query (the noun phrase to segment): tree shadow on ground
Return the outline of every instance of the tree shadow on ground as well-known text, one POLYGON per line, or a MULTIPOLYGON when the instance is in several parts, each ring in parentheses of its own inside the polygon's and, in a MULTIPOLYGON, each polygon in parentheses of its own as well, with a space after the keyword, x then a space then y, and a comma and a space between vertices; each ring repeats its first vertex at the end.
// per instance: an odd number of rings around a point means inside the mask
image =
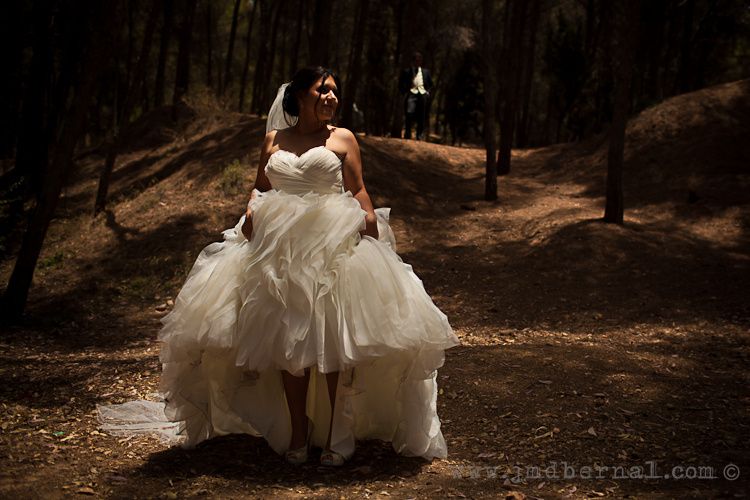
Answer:
MULTIPOLYGON (((579 492, 611 489, 614 495, 641 495, 651 493, 697 498, 736 491, 748 481, 730 482, 722 477, 723 467, 732 463, 744 470, 750 465, 747 442, 743 437, 747 431, 746 411, 739 402, 745 395, 745 382, 736 375, 743 367, 748 345, 737 339, 713 336, 713 350, 707 350, 699 335, 641 336, 634 332, 633 339, 602 343, 593 339, 573 342, 557 337, 501 346, 462 346, 449 350, 447 362, 439 372, 441 393, 438 410, 449 449, 449 475, 434 476, 434 484, 458 489, 471 496, 501 489, 506 478, 518 489, 547 494, 558 487, 576 485, 579 492), (711 467, 715 479, 621 478, 615 468, 631 473, 640 466, 643 476, 670 474, 674 467, 711 467), (563 477, 563 463, 579 474, 588 466, 601 477, 563 477), (533 467, 553 476, 533 477, 533 467), (491 468, 498 477, 488 477, 491 468)), ((231 482, 229 488, 271 487, 294 493, 295 488, 318 484, 337 488, 390 477, 417 478, 424 472, 425 460, 398 456, 387 443, 375 440, 358 442, 354 457, 340 469, 320 468, 317 463, 318 452, 312 452, 310 462, 302 467, 291 467, 260 438, 243 435, 231 435, 207 440, 191 451, 175 447, 152 453, 141 466, 118 469, 117 474, 138 480, 115 486, 116 497, 131 495, 141 482, 171 480, 176 491, 189 486, 198 477, 222 478, 231 482)))
POLYGON ((741 247, 724 247, 688 234, 668 223, 612 225, 592 219, 561 223, 558 227, 529 227, 530 238, 516 241, 503 241, 502 246, 467 244, 439 244, 452 241, 450 231, 433 235, 436 244, 421 246, 418 250, 401 255, 405 261, 418 263, 419 274, 432 290, 455 299, 452 306, 457 326, 472 325, 462 322, 460 311, 480 311, 486 314, 467 314, 475 320, 481 318, 483 324, 515 328, 538 327, 543 324, 562 326, 576 323, 576 315, 601 318, 602 327, 607 328, 615 324, 624 327, 645 322, 680 321, 750 321, 750 310, 745 299, 745 285, 750 277, 750 264, 741 247))
MULTIPOLYGON (((417 476, 428 463, 425 459, 404 457, 395 453, 389 444, 378 440, 358 441, 355 455, 340 468, 322 467, 319 463, 320 450, 313 448, 306 463, 300 466, 293 466, 286 463, 283 458, 271 449, 263 438, 236 434, 214 438, 200 444, 194 449, 186 450, 176 446, 149 455, 147 460, 135 469, 126 468, 117 472, 122 475, 150 480, 168 477, 176 483, 183 482, 188 483, 197 476, 211 476, 263 487, 274 486, 279 488, 281 494, 285 490, 292 490, 297 486, 311 486, 311 482, 324 484, 328 487, 365 483, 376 477, 397 475, 406 478, 417 476)), ((123 485, 122 489, 115 489, 116 496, 126 496, 133 491, 133 487, 123 485)))
MULTIPOLYGON (((200 249, 217 237, 211 232, 199 229, 202 215, 195 213, 183 213, 149 231, 143 231, 125 226, 116 221, 112 212, 108 212, 106 225, 113 228, 117 242, 112 250, 93 255, 82 253, 74 264, 83 270, 95 270, 72 291, 66 289, 48 290, 46 294, 30 302, 23 320, 8 330, 6 339, 22 341, 29 331, 36 332, 64 352, 94 345, 106 350, 116 350, 130 343, 143 340, 140 315, 134 320, 133 308, 150 308, 154 290, 160 290, 165 284, 184 279, 200 249)), ((151 336, 155 339, 156 329, 151 336)))
MULTIPOLYGON (((256 119, 248 119, 203 135, 186 145, 178 144, 166 150, 156 149, 148 151, 129 161, 122 157, 113 172, 110 182, 109 197, 112 203, 135 197, 146 189, 179 173, 187 180, 205 183, 221 174, 222 169, 235 159, 240 160, 249 157, 254 161, 254 155, 262 139, 263 123, 256 119)), ((82 190, 66 199, 66 205, 71 208, 65 212, 68 217, 85 211, 92 193, 82 190)))
MULTIPOLYGON (((141 357, 126 359, 87 355, 80 356, 70 359, 58 359, 52 367, 40 365, 40 357, 32 355, 24 357, 16 357, 0 356, 0 365, 11 372, 12 383, 0 385, 0 398, 9 405, 23 405, 30 408, 51 410, 60 409, 67 409, 73 414, 84 408, 89 409, 93 408, 101 401, 103 395, 86 389, 92 380, 98 380, 114 388, 116 378, 126 377, 130 380, 136 381, 144 377, 144 361, 141 357)), ((150 368, 156 373, 159 369, 158 363, 152 362, 150 368)))
MULTIPOLYGON (((548 478, 545 482, 577 484, 579 491, 617 485, 620 495, 658 491, 668 496, 670 492, 713 489, 735 491, 740 486, 721 477, 725 465, 734 464, 745 470, 750 466, 748 443, 743 437, 747 431, 747 411, 739 402, 746 397, 745 382, 736 375, 742 371, 748 346, 746 339, 712 338, 712 350, 708 350, 700 332, 660 339, 641 337, 634 332, 631 341, 618 346, 593 340, 576 342, 553 336, 513 345, 461 347, 450 351, 451 358, 440 372, 444 394, 439 409, 449 447, 450 458, 460 464, 481 467, 498 467, 499 473, 535 466, 543 470, 553 464, 567 463, 579 472, 582 466, 641 467, 649 471, 651 461, 662 476, 675 466, 710 466, 718 479, 689 481, 663 478, 656 480, 618 480, 611 469, 600 481, 573 478, 564 481, 562 476, 548 478)), ((525 485, 535 489, 543 478, 526 478, 525 485)), ((465 467, 460 475, 464 479, 455 486, 472 482, 465 467)))

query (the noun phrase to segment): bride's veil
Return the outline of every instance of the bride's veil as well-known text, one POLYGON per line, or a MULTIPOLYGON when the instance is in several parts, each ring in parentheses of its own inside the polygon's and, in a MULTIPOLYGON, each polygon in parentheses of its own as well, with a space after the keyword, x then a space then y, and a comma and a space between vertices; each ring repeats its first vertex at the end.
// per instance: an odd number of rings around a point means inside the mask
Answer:
POLYGON ((148 395, 157 400, 133 400, 121 404, 101 405, 97 404, 97 414, 101 430, 116 436, 132 436, 142 434, 155 434, 164 442, 171 445, 181 444, 186 440, 183 432, 184 422, 171 422, 165 414, 165 402, 162 395, 158 393, 148 395))
POLYGON ((297 117, 289 116, 283 109, 283 99, 286 88, 290 85, 291 81, 281 85, 278 90, 277 94, 267 116, 266 127, 266 134, 272 130, 278 130, 287 128, 292 126, 297 122, 297 117))

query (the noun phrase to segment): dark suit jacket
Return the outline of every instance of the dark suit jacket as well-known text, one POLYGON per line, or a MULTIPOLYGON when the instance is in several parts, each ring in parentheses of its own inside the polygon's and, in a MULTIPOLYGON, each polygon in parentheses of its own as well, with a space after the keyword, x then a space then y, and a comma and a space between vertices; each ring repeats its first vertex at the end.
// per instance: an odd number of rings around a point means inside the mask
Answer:
MULTIPOLYGON (((413 79, 417 73, 417 67, 410 67, 402 70, 399 82, 399 89, 402 94, 407 94, 411 88, 413 79)), ((433 87, 430 71, 424 67, 422 67, 423 85, 429 94, 433 87)))

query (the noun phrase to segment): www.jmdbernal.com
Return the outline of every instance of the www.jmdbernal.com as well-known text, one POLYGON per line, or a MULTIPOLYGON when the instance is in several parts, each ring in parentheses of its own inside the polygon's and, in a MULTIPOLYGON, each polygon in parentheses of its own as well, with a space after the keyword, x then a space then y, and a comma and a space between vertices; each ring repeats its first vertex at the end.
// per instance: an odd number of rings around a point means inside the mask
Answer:
POLYGON ((722 479, 733 481, 739 478, 740 470, 737 465, 730 463, 720 467, 701 465, 676 465, 669 467, 661 466, 655 461, 645 461, 643 465, 594 465, 576 466, 563 461, 559 462, 553 461, 543 466, 520 466, 502 465, 496 466, 474 465, 451 465, 453 478, 488 479, 499 478, 508 480, 514 483, 519 483, 531 480, 568 480, 572 479, 595 480, 599 479, 642 480, 710 480, 722 479))

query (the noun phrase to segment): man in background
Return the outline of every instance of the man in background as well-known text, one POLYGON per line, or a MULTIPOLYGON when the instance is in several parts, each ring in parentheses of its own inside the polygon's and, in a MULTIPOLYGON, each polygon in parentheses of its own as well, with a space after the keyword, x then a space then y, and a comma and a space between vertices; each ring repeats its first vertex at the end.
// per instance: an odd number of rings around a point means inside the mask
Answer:
POLYGON ((405 139, 411 139, 411 130, 413 125, 416 124, 416 136, 417 140, 424 140, 424 129, 426 117, 427 104, 433 84, 429 70, 422 67, 422 54, 419 52, 415 52, 413 58, 411 67, 407 68, 402 71, 399 83, 399 88, 401 92, 405 97, 405 139))

